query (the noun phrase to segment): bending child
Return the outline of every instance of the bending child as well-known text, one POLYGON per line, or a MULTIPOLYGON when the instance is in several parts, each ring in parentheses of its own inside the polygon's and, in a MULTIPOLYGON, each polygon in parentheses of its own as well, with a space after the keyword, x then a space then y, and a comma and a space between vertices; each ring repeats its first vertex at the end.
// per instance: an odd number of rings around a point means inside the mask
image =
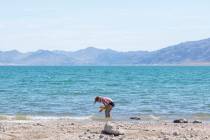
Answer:
POLYGON ((105 104, 103 105, 105 106, 101 106, 99 112, 103 112, 101 111, 105 110, 105 116, 106 118, 110 118, 110 113, 112 109, 115 105, 112 99, 107 97, 102 97, 98 96, 96 97, 95 98, 95 104, 97 102, 105 104))

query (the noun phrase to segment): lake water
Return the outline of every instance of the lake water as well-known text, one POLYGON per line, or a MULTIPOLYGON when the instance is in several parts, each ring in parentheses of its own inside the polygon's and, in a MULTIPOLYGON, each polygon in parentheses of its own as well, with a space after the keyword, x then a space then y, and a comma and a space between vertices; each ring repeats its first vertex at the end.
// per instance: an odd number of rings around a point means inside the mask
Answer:
POLYGON ((116 105, 112 113, 114 118, 128 118, 131 116, 147 116, 165 118, 188 117, 202 117, 206 119, 210 119, 210 67, 164 67, 160 66, 120 67, 9 67, 0 67, 0 115, 14 115, 19 114, 35 116, 70 116, 74 117, 91 116, 104 115, 98 112, 99 104, 94 105, 93 102, 95 96, 106 96, 112 98, 116 105))

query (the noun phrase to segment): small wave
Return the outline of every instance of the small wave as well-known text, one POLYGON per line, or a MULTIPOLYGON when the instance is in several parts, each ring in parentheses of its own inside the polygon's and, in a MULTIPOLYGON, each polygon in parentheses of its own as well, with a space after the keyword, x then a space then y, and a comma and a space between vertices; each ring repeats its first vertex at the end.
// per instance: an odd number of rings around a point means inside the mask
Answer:
POLYGON ((0 120, 30 120, 30 118, 28 116, 24 115, 0 115, 0 120))
POLYGON ((92 115, 90 118, 91 120, 96 121, 104 121, 111 120, 113 119, 109 118, 108 119, 103 116, 92 115))
POLYGON ((194 115, 193 113, 192 118, 202 120, 210 120, 210 113, 197 113, 195 114, 194 115))
POLYGON ((69 119, 78 120, 90 120, 92 116, 82 116, 78 117, 68 117, 69 119))
POLYGON ((157 121, 161 119, 160 116, 150 115, 144 115, 140 117, 144 120, 151 121, 149 120, 153 121, 151 120, 156 121, 157 121))
POLYGON ((32 120, 53 120, 64 119, 79 120, 87 120, 91 119, 91 116, 74 116, 76 117, 72 116, 27 116, 32 120))
POLYGON ((0 121, 3 120, 56 120, 63 119, 78 120, 96 120, 100 121, 98 120, 102 121, 107 120, 103 117, 105 116, 90 115, 88 116, 38 116, 34 115, 36 116, 26 115, 0 115, 0 121))
POLYGON ((0 115, 0 120, 7 120, 8 119, 7 116, 4 115, 0 115))

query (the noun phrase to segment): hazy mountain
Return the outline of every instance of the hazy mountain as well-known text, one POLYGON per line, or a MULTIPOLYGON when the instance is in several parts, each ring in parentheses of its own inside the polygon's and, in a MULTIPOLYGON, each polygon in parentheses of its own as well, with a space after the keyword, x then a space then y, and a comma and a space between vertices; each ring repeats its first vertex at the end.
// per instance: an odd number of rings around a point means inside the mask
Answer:
POLYGON ((0 51, 0 65, 156 65, 161 64, 159 65, 166 64, 210 64, 210 39, 203 39, 205 40, 194 41, 182 43, 155 51, 149 52, 143 51, 120 52, 109 49, 99 49, 92 47, 90 47, 73 52, 61 51, 57 51, 39 50, 34 52, 22 53, 15 50, 3 52, 0 51))
POLYGON ((148 53, 150 54, 146 56, 141 59, 140 59, 139 63, 152 64, 178 64, 197 63, 210 63, 210 38, 208 39, 206 39, 197 41, 193 41, 182 43, 172 46, 165 48, 152 52, 148 53))

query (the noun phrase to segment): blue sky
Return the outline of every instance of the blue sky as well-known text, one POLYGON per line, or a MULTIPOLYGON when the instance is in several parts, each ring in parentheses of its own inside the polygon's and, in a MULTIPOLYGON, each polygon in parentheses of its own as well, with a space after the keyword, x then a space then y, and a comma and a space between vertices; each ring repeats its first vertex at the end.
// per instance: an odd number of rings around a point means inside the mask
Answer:
POLYGON ((55 0, 0 0, 0 50, 3 51, 14 49, 24 52, 28 51, 32 51, 40 49, 55 50, 67 50, 72 51, 92 46, 99 48, 109 48, 121 51, 146 50, 155 50, 185 41, 202 39, 210 37, 210 0, 124 0, 55 0))

